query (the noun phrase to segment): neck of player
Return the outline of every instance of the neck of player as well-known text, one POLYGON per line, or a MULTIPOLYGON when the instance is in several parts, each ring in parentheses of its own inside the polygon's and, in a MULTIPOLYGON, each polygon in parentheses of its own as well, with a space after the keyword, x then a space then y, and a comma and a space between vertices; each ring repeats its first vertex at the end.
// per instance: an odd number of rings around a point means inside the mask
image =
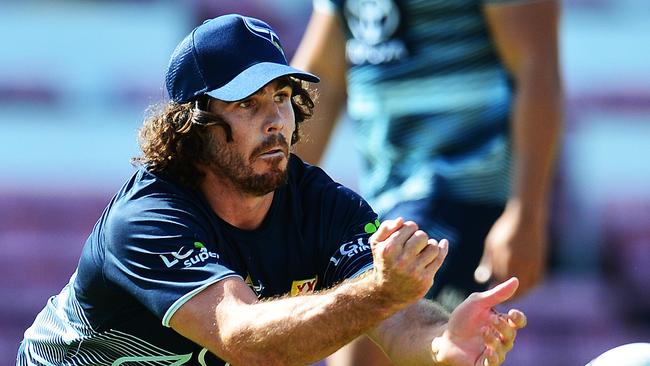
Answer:
POLYGON ((213 211, 223 220, 229 224, 240 229, 247 230, 253 230, 259 227, 268 213, 274 197, 274 191, 262 196, 257 196, 242 192, 229 181, 216 175, 212 172, 208 170, 205 174, 203 181, 200 186, 200 189, 213 211))

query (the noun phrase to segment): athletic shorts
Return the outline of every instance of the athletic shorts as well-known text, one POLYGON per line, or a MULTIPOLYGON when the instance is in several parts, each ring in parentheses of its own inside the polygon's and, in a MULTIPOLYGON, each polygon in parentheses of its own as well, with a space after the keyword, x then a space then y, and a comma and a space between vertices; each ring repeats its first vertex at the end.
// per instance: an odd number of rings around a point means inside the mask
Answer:
POLYGON ((449 252, 441 268, 436 274, 433 285, 425 297, 437 301, 450 311, 472 292, 485 290, 485 286, 474 282, 474 272, 483 254, 484 240, 492 226, 504 210, 504 205, 482 205, 464 203, 434 198, 414 201, 402 202, 382 217, 382 219, 392 219, 400 216, 407 220, 413 221, 432 238, 439 240, 446 238, 449 242, 449 252))

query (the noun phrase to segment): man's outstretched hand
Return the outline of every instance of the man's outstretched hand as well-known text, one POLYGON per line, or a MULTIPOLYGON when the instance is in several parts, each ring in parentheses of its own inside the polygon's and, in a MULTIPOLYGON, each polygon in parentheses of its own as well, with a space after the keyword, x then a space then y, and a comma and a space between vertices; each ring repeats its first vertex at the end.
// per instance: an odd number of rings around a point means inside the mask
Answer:
POLYGON ((527 320, 525 315, 520 310, 511 310, 506 314, 498 313, 492 308, 513 296, 519 284, 518 279, 514 277, 487 291, 472 294, 452 312, 445 330, 441 336, 434 339, 431 345, 433 357, 437 364, 442 365, 465 366, 493 366, 500 365, 505 359, 505 354, 511 350, 518 329, 525 327, 527 320))

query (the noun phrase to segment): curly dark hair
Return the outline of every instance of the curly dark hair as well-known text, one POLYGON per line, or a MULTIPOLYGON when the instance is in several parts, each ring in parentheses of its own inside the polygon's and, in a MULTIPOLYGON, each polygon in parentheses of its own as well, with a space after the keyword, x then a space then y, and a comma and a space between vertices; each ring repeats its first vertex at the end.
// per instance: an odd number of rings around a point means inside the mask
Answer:
MULTIPOLYGON (((172 101, 151 106, 147 112, 147 117, 139 131, 138 140, 143 155, 130 159, 134 165, 143 165, 150 171, 192 189, 197 189, 204 175, 197 167, 198 164, 208 165, 210 157, 210 147, 214 142, 211 135, 207 130, 207 126, 218 124, 224 128, 228 141, 232 140, 229 125, 211 113, 207 111, 209 96, 202 96, 188 103, 179 104, 172 101)), ((286 81, 292 90, 291 102, 295 116, 296 127, 291 139, 293 145, 300 140, 300 125, 312 117, 314 106, 314 97, 306 82, 290 77, 286 77, 286 81)))

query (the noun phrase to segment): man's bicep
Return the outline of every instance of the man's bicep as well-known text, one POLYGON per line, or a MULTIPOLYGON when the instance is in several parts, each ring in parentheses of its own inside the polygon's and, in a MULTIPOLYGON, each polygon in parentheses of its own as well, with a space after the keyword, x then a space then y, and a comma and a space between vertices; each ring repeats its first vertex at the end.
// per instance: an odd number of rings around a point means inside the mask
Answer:
POLYGON ((239 306, 252 304, 258 301, 257 297, 246 283, 239 277, 234 276, 223 279, 209 286, 185 302, 172 316, 170 320, 170 327, 186 338, 206 348, 216 355, 227 360, 228 352, 222 341, 222 334, 228 331, 229 324, 227 320, 236 318, 235 314, 239 306))
POLYGON ((159 318, 164 326, 168 326, 170 317, 185 301, 212 284, 231 276, 238 276, 225 246, 219 244, 202 229, 206 224, 196 219, 190 210, 182 211, 162 205, 149 210, 141 210, 129 215, 123 215, 111 218, 111 223, 105 229, 106 242, 104 253, 103 272, 107 281, 129 294, 159 318))
POLYGON ((543 0, 530 2, 510 2, 489 4, 484 7, 485 17, 491 32, 492 38, 496 45, 502 60, 510 71, 517 77, 528 70, 533 63, 552 65, 557 64, 557 35, 559 6, 556 0, 543 0))

